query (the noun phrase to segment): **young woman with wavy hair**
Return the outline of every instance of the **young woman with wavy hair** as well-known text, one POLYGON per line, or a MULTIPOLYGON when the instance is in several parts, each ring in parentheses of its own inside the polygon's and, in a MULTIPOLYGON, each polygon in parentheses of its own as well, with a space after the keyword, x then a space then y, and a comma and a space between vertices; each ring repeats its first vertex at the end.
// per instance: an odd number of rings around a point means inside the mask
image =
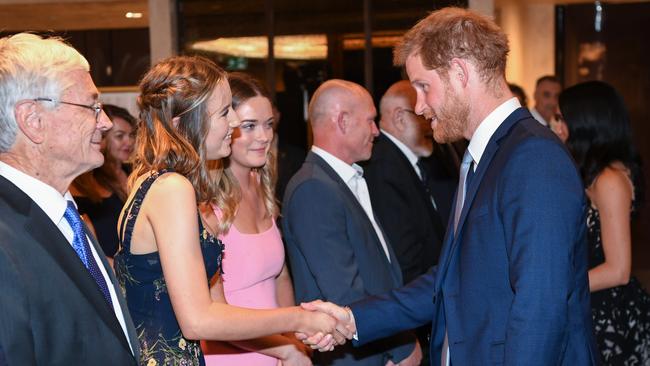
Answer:
MULTIPOLYGON (((274 308, 294 305, 293 288, 286 264, 282 239, 275 221, 278 214, 274 191, 276 173, 274 150, 272 146, 274 135, 274 116, 270 98, 266 90, 258 81, 243 73, 231 73, 228 77, 233 96, 233 106, 242 123, 234 130, 230 156, 222 161, 225 167, 214 204, 215 213, 220 219, 220 238, 226 247, 226 254, 223 261, 224 272, 222 285, 226 301, 230 304, 250 308, 274 308)), ((311 365, 307 350, 293 335, 277 335, 237 342, 205 342, 206 365, 276 366, 281 359, 283 365, 311 365)))
POLYGON ((335 333, 335 321, 327 315, 307 312, 296 307, 267 310, 251 310, 232 306, 211 297, 210 284, 220 281, 223 244, 215 236, 218 221, 212 210, 198 209, 214 197, 218 189, 208 171, 205 161, 225 158, 230 152, 231 133, 239 121, 231 105, 231 94, 225 72, 211 61, 201 57, 178 56, 159 62, 145 75, 140 84, 139 104, 141 124, 138 130, 136 156, 130 182, 132 189, 120 219, 119 231, 122 247, 115 259, 117 276, 125 292, 129 310, 139 335, 143 365, 205 365, 198 339, 235 340, 293 331, 335 333))

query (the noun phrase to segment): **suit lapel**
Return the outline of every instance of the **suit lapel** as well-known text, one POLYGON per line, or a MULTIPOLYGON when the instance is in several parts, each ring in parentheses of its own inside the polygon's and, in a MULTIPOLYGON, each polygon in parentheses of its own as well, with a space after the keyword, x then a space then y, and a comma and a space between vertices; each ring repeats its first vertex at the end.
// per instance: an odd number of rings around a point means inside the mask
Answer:
POLYGON ((373 226, 365 211, 354 194, 333 168, 322 158, 313 152, 309 152, 306 158, 306 162, 313 163, 322 169, 339 187, 346 197, 347 203, 351 205, 357 216, 361 217, 366 227, 365 230, 371 233, 374 239, 375 244, 380 251, 387 267, 391 269, 391 274, 397 285, 402 284, 402 277, 400 268, 394 253, 380 224, 376 221, 387 244, 390 260, 386 257, 384 250, 373 226))
MULTIPOLYGON (((515 123, 525 118, 530 117, 530 113, 526 110, 522 108, 518 108, 508 116, 491 137, 484 151, 470 184, 467 188, 466 194, 455 235, 453 228, 453 219, 455 212, 451 213, 446 235, 444 247, 440 263, 442 265, 439 269, 436 281, 436 289, 439 289, 445 277, 451 258, 454 254, 462 236, 462 232, 466 219, 484 176, 499 148, 501 140, 506 137, 511 130, 515 123)), ((456 207, 456 199, 455 197, 451 207, 456 207)))

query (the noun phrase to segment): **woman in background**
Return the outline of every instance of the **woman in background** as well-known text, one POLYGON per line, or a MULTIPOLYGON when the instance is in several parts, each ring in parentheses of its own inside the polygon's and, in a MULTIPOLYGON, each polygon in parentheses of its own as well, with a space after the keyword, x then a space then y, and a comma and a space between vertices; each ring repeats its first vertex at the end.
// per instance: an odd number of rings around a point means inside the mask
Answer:
POLYGON ((232 129, 240 124, 231 104, 231 93, 224 71, 211 61, 201 57, 178 56, 164 60, 155 65, 141 80, 138 102, 142 121, 138 133, 133 173, 130 177, 131 194, 121 215, 119 229, 122 248, 114 260, 117 277, 125 293, 129 311, 137 330, 142 352, 141 365, 204 365, 204 358, 198 340, 239 340, 298 330, 310 334, 322 332, 332 339, 336 322, 327 315, 305 311, 297 307, 268 310, 253 310, 235 307, 212 299, 208 283, 219 281, 223 245, 214 235, 219 223, 208 203, 217 193, 206 166, 206 161, 221 159, 229 155, 232 129))
MULTIPOLYGON (((243 73, 230 73, 228 78, 233 100, 232 105, 242 123, 233 133, 230 157, 224 160, 225 171, 213 205, 215 213, 219 219, 219 236, 226 248, 223 263, 224 272, 222 285, 223 291, 213 291, 219 300, 223 293, 228 304, 249 308, 268 309, 294 305, 293 288, 286 264, 283 243, 275 221, 278 213, 274 192, 276 174, 274 152, 272 148, 274 120, 273 108, 268 93, 258 81, 243 73)), ((291 334, 277 335, 237 342, 207 342, 203 344, 207 365, 275 366, 281 360, 283 365, 311 365, 306 347, 291 334)))
POLYGON ((127 196, 128 164, 134 149, 135 138, 136 120, 126 109, 113 105, 105 104, 103 109, 113 123, 113 127, 105 133, 102 139, 101 147, 104 157, 104 165, 84 174, 75 179, 70 189, 78 205, 79 211, 89 225, 94 231, 100 245, 108 258, 112 259, 118 250, 117 225, 118 218, 127 196))
POLYGON ((639 159, 631 140, 630 121, 621 96, 608 84, 596 80, 576 85, 562 92, 559 99, 561 113, 568 129, 568 145, 580 169, 589 202, 587 217, 590 262, 589 279, 592 303, 592 312, 596 337, 604 363, 608 365, 650 365, 650 297, 631 274, 631 217, 643 199, 643 179, 639 159))

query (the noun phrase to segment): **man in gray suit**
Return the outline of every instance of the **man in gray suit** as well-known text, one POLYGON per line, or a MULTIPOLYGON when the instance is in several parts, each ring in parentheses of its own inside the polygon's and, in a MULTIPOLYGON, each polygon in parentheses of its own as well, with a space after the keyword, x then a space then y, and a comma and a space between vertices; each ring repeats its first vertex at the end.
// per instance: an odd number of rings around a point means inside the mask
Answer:
POLYGON ((0 345, 7 365, 136 365, 139 354, 138 341, 125 303, 103 252, 80 219, 68 187, 75 177, 104 163, 100 145, 102 134, 113 126, 98 102, 99 93, 90 76, 88 62, 76 50, 56 38, 44 39, 36 35, 24 33, 0 39, 0 294, 0 345))
MULTIPOLYGON (((356 163, 370 158, 373 142, 378 133, 375 123, 376 111, 369 93, 357 84, 342 80, 328 80, 317 89, 309 105, 309 117, 314 137, 314 144, 303 165, 288 184, 283 203, 283 228, 292 270, 297 301, 305 302, 317 299, 326 299, 342 305, 400 286, 402 278, 398 261, 373 212, 362 170, 356 163)), ((384 341, 359 348, 343 347, 330 353, 316 355, 315 364, 384 366, 388 363, 419 364, 421 352, 412 334, 405 333, 384 341)))

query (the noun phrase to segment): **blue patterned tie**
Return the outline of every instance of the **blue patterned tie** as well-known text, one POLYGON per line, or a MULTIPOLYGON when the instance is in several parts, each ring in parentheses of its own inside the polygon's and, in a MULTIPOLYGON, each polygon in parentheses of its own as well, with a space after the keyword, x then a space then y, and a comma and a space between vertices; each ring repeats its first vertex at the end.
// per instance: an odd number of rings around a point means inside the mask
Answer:
POLYGON ((112 303, 109 290, 106 282, 94 258, 88 242, 82 221, 76 208, 72 201, 67 201, 67 206, 64 217, 73 230, 74 234, 72 245, 77 254, 94 279, 109 305, 112 307, 112 303))
POLYGON ((473 159, 468 148, 464 154, 460 170, 460 174, 459 185, 457 193, 455 210, 454 217, 454 232, 455 234, 458 225, 462 210, 466 194, 467 187, 469 186, 473 172, 472 168, 473 159))

